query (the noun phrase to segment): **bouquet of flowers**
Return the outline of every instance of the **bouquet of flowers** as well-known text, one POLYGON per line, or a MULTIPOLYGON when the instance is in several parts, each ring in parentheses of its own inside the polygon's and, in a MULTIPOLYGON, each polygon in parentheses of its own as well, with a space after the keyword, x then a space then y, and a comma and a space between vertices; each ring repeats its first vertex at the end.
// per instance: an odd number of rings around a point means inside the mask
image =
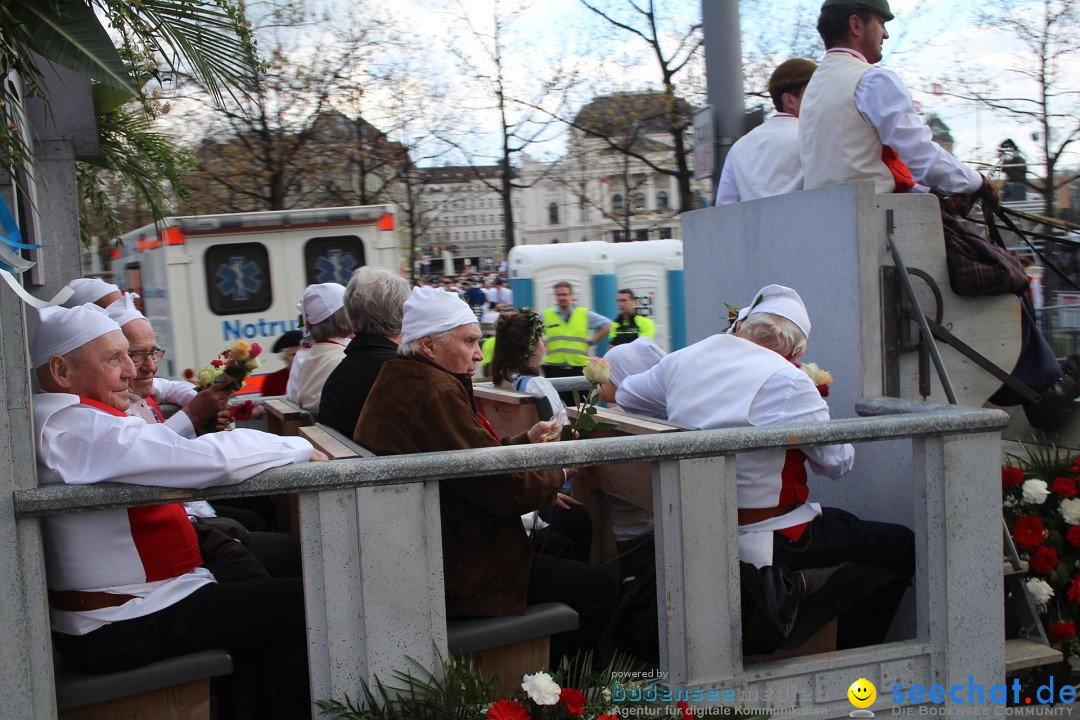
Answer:
POLYGON ((831 373, 821 368, 815 363, 807 363, 801 364, 795 363, 799 368, 810 377, 822 397, 828 397, 829 391, 829 387, 833 381, 833 377, 831 373))
POLYGON ((229 390, 236 392, 242 388, 245 380, 253 371, 261 366, 259 358, 263 348, 257 343, 249 343, 239 339, 233 346, 222 351, 218 357, 197 371, 185 370, 185 378, 196 381, 199 391, 230 378, 233 380, 229 390))
POLYGON ((590 387, 584 398, 575 390, 574 395, 578 413, 577 417, 573 423, 564 426, 562 439, 586 438, 597 431, 615 428, 614 424, 595 421, 597 406, 600 400, 599 388, 610 379, 611 364, 602 358, 592 357, 583 372, 584 377, 590 382, 590 387))
POLYGON ((1080 458, 1061 458, 1055 450, 1020 462, 1023 467, 1007 466, 1002 469, 1003 510, 1007 524, 1020 556, 1029 564, 1027 588, 1041 615, 1052 645, 1063 653, 1073 666, 1080 666, 1080 640, 1077 636, 1076 619, 1080 611, 1080 481, 1080 458))

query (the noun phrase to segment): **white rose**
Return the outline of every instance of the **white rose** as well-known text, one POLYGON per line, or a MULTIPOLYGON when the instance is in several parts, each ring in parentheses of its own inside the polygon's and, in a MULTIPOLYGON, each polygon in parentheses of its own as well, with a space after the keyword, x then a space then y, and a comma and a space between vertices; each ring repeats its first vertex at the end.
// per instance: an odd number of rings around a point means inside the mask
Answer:
POLYGON ((592 357, 583 371, 583 375, 589 382, 597 384, 605 384, 610 378, 611 366, 610 362, 601 358, 592 357))
POLYGON ((534 674, 523 676, 522 688, 533 701, 540 705, 555 705, 559 700, 561 689, 554 681, 551 676, 544 672, 539 672, 534 674))
POLYGON ((1028 592, 1035 604, 1045 606, 1054 595, 1054 591, 1049 584, 1042 580, 1037 578, 1029 578, 1025 582, 1028 592))
POLYGON ((1070 498, 1062 501, 1059 507, 1062 516, 1069 525, 1080 525, 1080 498, 1070 498))
POLYGON ((1041 480, 1030 479, 1025 481, 1022 486, 1022 497, 1024 502, 1028 504, 1039 505, 1043 504, 1046 500, 1049 494, 1047 483, 1041 480))

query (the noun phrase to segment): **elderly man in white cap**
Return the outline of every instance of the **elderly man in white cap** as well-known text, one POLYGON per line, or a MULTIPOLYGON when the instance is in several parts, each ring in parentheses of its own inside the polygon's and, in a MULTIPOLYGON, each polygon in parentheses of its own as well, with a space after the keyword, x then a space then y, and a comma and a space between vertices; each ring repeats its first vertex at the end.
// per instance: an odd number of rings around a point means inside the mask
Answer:
POLYGON ((345 357, 345 350, 354 334, 344 305, 345 287, 337 283, 322 283, 308 286, 305 290, 302 301, 296 305, 303 318, 305 330, 313 343, 311 347, 299 351, 294 358, 286 393, 288 398, 313 414, 318 414, 324 385, 329 376, 345 357))
MULTIPOLYGON (((758 292, 751 304, 742 310, 730 333, 714 335, 665 357, 653 369, 626 378, 615 393, 618 405, 631 412, 641 412, 702 429, 731 428, 829 420, 829 409, 812 380, 793 363, 805 352, 811 326, 805 306, 794 289, 771 284, 758 292)), ((893 524, 860 520, 849 512, 808 502, 807 460, 815 472, 835 478, 851 470, 855 450, 848 444, 738 454, 736 459, 740 560, 761 567, 774 564, 794 569, 835 566, 850 561, 886 569, 896 574, 898 580, 860 605, 847 623, 843 615, 838 630, 838 647, 852 647, 882 641, 914 569, 914 534, 907 528, 893 524)))
MULTIPOLYGON (((565 478, 559 469, 462 478, 439 483, 447 613, 449 617, 522 615, 527 604, 560 601, 572 606, 579 614, 580 630, 552 637, 551 659, 594 647, 615 598, 615 585, 603 571, 575 561, 534 554, 519 515, 558 503, 557 493, 565 478)), ((357 422, 354 440, 379 455, 446 451, 542 441, 556 423, 543 421, 516 437, 501 440, 475 407, 471 379, 480 355, 481 330, 472 309, 456 295, 437 288, 416 287, 405 303, 399 359, 385 362, 357 422)))
MULTIPOLYGON (((294 718, 310 715, 302 589, 299 579, 278 579, 222 585, 204 568, 193 528, 180 503, 54 515, 42 520, 54 642, 73 665, 98 672, 139 666, 159 659, 210 648, 227 648, 234 658, 234 674, 223 704, 229 717, 294 718)), ((41 391, 33 398, 39 481, 43 484, 115 482, 192 488, 236 483, 268 467, 325 458, 301 438, 281 438, 254 431, 209 434, 195 439, 184 438, 166 426, 125 415, 130 400, 128 383, 137 376, 123 332, 104 310, 93 304, 72 309, 44 308, 30 351, 41 391)))

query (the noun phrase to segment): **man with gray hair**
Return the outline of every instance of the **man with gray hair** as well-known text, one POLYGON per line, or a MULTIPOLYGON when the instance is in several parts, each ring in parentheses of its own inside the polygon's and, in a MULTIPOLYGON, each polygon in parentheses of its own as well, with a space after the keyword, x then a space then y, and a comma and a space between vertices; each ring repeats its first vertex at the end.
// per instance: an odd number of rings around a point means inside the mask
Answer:
MULTIPOLYGON (((810 377, 794 364, 804 354, 811 326, 805 306, 794 289, 769 284, 742 310, 730 333, 714 335, 665 357, 648 371, 627 377, 616 391, 616 401, 624 410, 666 418, 676 423, 704 429, 751 427, 830 420, 829 409, 810 377)), ((806 463, 817 473, 836 479, 853 467, 854 449, 847 444, 737 454, 736 460, 740 560, 760 567, 779 565, 793 570, 837 566, 851 561, 893 572, 896 578, 853 608, 850 618, 842 614, 838 630, 838 648, 882 642, 914 570, 914 536, 910 529, 896 524, 860 520, 850 512, 809 502, 806 463)))
POLYGON ((411 289, 405 279, 385 269, 364 266, 354 272, 345 290, 344 305, 354 336, 344 351, 344 358, 326 380, 319 417, 320 423, 330 426, 347 437, 352 437, 359 416, 383 363, 396 358, 401 335, 403 307, 411 289))
MULTIPOLYGON (((460 478, 440 482, 440 507, 447 613, 449 617, 523 615, 527 605, 562 601, 579 612, 579 630, 552 636, 551 657, 554 666, 563 655, 573 656, 577 651, 594 649, 615 598, 615 583, 603 570, 575 561, 534 553, 520 518, 522 514, 553 505, 567 509, 567 499, 557 493, 565 478, 562 470, 540 470, 460 478)), ((353 439, 378 455, 433 452, 543 442, 562 429, 558 421, 539 422, 525 433, 502 440, 476 408, 471 381, 480 357, 481 329, 469 305, 456 296, 434 288, 415 288, 405 304, 399 358, 384 364, 357 423, 353 439)))

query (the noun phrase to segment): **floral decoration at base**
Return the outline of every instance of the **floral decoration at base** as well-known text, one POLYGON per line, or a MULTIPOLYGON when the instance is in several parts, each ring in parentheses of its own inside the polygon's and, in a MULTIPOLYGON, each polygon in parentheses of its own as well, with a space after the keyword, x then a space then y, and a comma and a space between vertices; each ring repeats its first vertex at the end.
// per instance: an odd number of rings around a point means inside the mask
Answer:
POLYGON ((1062 652, 1073 666, 1080 665, 1080 640, 1077 636, 1077 620, 1080 616, 1080 457, 1071 457, 1055 449, 1029 449, 1028 458, 1014 458, 1015 463, 1002 468, 1003 511, 1007 525, 1021 559, 1027 561, 1029 569, 1025 585, 1042 619, 1051 645, 1062 652))

